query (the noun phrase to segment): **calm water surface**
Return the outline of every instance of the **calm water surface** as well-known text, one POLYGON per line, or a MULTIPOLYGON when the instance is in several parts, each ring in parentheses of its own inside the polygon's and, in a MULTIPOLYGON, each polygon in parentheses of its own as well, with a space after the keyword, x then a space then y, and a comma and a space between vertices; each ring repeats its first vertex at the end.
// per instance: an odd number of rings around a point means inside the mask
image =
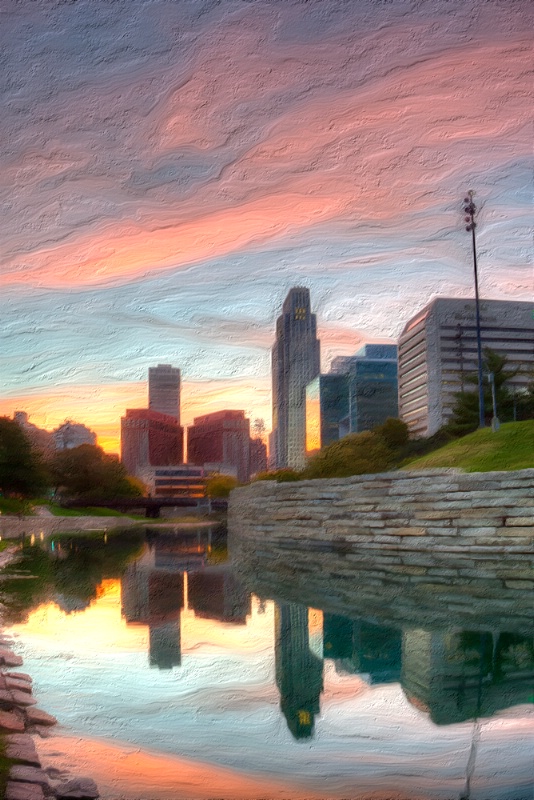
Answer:
POLYGON ((368 798, 387 800, 531 800, 534 796, 534 643, 531 631, 521 631, 511 622, 508 631, 478 626, 475 614, 469 628, 430 629, 415 615, 402 626, 363 617, 345 616, 295 602, 294 591, 254 594, 239 565, 227 563, 224 538, 217 530, 161 530, 119 536, 69 537, 27 546, 23 568, 36 577, 3 581, 3 593, 9 595, 7 621, 26 670, 32 675, 39 706, 59 718, 53 737, 38 742, 44 765, 94 777, 105 800, 171 800, 194 798, 329 800, 368 798))

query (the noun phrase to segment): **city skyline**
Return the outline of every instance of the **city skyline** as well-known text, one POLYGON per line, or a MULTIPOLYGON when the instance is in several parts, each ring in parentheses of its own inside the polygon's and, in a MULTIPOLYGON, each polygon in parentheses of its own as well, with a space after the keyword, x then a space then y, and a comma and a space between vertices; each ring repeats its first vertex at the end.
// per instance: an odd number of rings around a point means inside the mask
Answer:
POLYGON ((270 351, 276 317, 289 288, 303 285, 311 290, 326 373, 333 357, 354 354, 364 343, 395 342, 406 322, 435 296, 473 297, 471 242, 463 224, 462 201, 466 189, 476 190, 481 298, 530 301, 533 292, 529 214, 532 207, 530 77, 533 20, 531 4, 450 0, 444 4, 326 0, 281 3, 200 1, 180 4, 134 0, 126 19, 119 6, 102 2, 61 5, 51 1, 27 5, 4 2, 0 36, 10 75, 2 90, 4 222, 0 243, 3 307, 1 415, 24 409, 34 424, 51 430, 67 417, 88 424, 106 450, 118 452, 120 419, 126 409, 145 406, 147 367, 160 363, 174 363, 182 372, 182 423, 223 408, 242 408, 249 419, 260 417, 271 427, 270 351))

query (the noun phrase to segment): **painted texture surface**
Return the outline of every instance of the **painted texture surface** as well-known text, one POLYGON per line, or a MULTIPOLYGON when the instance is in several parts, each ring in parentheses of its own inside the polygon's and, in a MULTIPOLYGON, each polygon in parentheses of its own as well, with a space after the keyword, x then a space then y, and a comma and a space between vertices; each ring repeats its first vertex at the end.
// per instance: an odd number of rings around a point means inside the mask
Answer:
POLYGON ((471 252, 460 209, 464 190, 474 187, 481 210, 479 232, 482 297, 529 300, 532 293, 531 239, 528 229, 532 195, 531 84, 533 13, 528 1, 383 2, 332 0, 265 2, 195 0, 173 3, 156 0, 3 1, 0 8, 2 197, 1 272, 3 306, 1 414, 24 408, 36 424, 50 429, 71 416, 97 430, 100 444, 112 452, 118 449, 119 419, 125 408, 144 405, 147 367, 162 360, 179 366, 183 374, 182 411, 186 425, 195 415, 226 407, 244 407, 248 416, 270 419, 270 348, 276 315, 289 286, 308 284, 318 317, 324 369, 334 355, 352 353, 364 341, 395 341, 405 321, 435 295, 472 296, 471 252))

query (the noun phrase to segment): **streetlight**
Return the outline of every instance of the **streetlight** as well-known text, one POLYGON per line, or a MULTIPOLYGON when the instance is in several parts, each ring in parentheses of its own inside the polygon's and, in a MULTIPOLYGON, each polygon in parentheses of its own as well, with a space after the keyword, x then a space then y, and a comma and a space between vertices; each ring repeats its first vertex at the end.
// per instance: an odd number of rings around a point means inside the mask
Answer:
POLYGON ((475 233, 476 223, 474 219, 477 209, 473 201, 474 192, 470 189, 464 199, 464 209, 466 226, 466 230, 472 233, 473 260, 474 268, 475 290, 476 329, 478 364, 479 413, 479 427, 484 429, 485 425, 484 400, 483 375, 481 334, 480 321, 480 310, 478 284, 478 279, 477 258, 475 233))

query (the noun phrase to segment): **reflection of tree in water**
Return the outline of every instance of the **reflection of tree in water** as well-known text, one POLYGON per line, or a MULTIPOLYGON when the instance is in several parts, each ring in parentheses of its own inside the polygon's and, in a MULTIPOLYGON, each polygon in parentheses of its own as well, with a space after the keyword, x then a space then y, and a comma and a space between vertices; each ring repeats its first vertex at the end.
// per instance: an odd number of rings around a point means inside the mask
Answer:
POLYGON ((1 599, 4 606, 2 616, 5 624, 14 624, 24 622, 31 610, 42 603, 54 600, 68 613, 85 608, 97 595, 98 586, 104 579, 120 577, 130 560, 138 554, 143 542, 143 534, 129 531, 127 535, 109 534, 96 537, 84 537, 64 535, 55 537, 43 546, 26 544, 21 548, 20 559, 6 567, 0 589, 1 599))
POLYGON ((525 637, 518 634, 506 632, 498 633, 464 631, 449 636, 447 659, 448 663, 460 663, 467 667, 476 667, 479 675, 489 677, 493 682, 497 682, 512 673, 524 671, 534 672, 534 640, 525 637))
POLYGON ((511 632, 479 632, 475 631, 435 632, 414 629, 403 632, 402 686, 409 700, 425 708, 436 724, 443 725, 490 716, 499 710, 532 701, 534 682, 534 638, 511 632))

